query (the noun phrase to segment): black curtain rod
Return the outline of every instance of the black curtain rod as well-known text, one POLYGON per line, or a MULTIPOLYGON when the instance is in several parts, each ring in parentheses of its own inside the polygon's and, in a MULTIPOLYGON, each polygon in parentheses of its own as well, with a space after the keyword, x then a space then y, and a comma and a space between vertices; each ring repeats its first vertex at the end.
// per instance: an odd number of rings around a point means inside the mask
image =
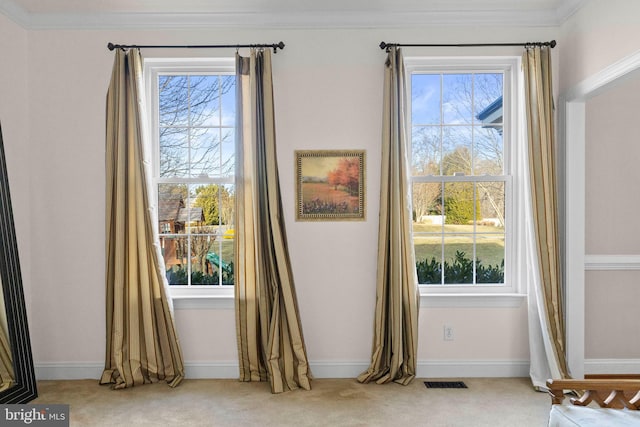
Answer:
POLYGON ((126 45, 116 44, 109 42, 107 46, 110 51, 117 49, 144 48, 183 48, 187 49, 196 48, 206 48, 210 49, 215 48, 237 48, 235 49, 244 48, 273 48, 275 54, 277 53, 277 49, 284 49, 285 45, 281 40, 279 43, 269 44, 247 44, 225 45, 126 45))
POLYGON ((553 49, 557 44, 555 40, 552 40, 548 42, 535 42, 513 43, 490 43, 468 44, 409 44, 391 43, 381 42, 379 46, 381 49, 385 49, 387 50, 391 47, 484 47, 507 46, 549 46, 553 49))

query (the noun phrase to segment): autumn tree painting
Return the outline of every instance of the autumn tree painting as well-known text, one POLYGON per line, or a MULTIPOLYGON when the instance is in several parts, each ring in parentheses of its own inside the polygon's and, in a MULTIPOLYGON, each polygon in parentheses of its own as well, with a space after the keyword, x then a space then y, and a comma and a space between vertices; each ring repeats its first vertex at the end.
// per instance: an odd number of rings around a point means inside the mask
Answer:
POLYGON ((337 167, 328 173, 328 184, 333 185, 336 190, 340 188, 340 187, 346 191, 352 196, 357 196, 360 182, 360 174, 359 159, 356 157, 347 157, 339 159, 337 167))
POLYGON ((296 155, 297 175, 297 220, 309 220, 330 219, 334 220, 345 219, 364 219, 364 151, 297 151, 296 155))

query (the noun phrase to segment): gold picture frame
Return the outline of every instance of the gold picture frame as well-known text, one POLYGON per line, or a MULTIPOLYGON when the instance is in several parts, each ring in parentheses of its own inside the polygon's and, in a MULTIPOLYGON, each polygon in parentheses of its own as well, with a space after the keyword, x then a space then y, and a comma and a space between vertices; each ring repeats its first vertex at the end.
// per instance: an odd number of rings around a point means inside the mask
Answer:
POLYGON ((365 150, 300 150, 295 152, 296 202, 296 221, 332 221, 365 220, 365 150))

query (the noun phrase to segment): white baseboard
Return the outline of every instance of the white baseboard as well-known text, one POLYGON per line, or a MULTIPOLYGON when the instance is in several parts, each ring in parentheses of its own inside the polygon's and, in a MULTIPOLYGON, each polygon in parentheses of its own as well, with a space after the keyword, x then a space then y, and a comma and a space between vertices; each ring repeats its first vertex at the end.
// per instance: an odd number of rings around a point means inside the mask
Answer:
POLYGON ((585 374, 599 375, 604 374, 640 374, 640 359, 586 359, 584 363, 585 369, 584 367, 585 374))
POLYGON ((239 366, 237 361, 224 361, 222 362, 185 362, 185 378, 194 379, 207 379, 211 378, 220 379, 235 379, 239 378, 239 366))
POLYGON ((36 380, 63 380, 70 379, 74 380, 83 379, 91 379, 100 380, 104 367, 104 363, 98 362, 34 362, 36 380))
MULTIPOLYGON (((525 360, 423 360, 418 362, 417 371, 417 376, 423 378, 500 377, 527 377, 529 373, 529 361, 525 360)), ((55 380, 100 379, 105 365, 100 362, 35 362, 36 379, 40 380, 55 380)), ((367 369, 369 361, 310 361, 310 367, 315 378, 354 378, 367 369)), ((185 362, 185 378, 198 379, 214 378, 223 379, 233 379, 239 376, 238 365, 236 361, 214 362, 185 362)), ((635 372, 640 371, 640 361, 635 361, 636 365, 635 372)))
POLYGON ((423 378, 461 378, 484 377, 529 377, 529 360, 427 360, 425 361, 418 361, 417 376, 423 378))
MULTIPOLYGON (((35 366, 36 380, 59 380, 100 379, 104 368, 104 363, 98 362, 67 362, 69 363, 57 362, 49 363, 35 362, 35 366)), ((238 362, 193 362, 191 363, 185 363, 185 377, 194 379, 209 378, 227 379, 239 377, 238 362)))
POLYGON ((369 365, 369 361, 310 361, 310 367, 314 378, 355 378, 367 369, 369 365))

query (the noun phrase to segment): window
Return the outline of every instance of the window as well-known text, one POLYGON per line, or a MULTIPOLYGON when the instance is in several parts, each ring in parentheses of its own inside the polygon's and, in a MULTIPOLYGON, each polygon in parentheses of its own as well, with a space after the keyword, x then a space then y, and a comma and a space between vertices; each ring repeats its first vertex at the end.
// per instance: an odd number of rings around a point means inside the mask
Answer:
POLYGON ((148 58, 144 63, 151 121, 154 187, 157 199, 159 240, 169 284, 175 287, 222 287, 233 284, 235 177, 235 74, 232 60, 205 61, 195 60, 166 61, 148 58))
POLYGON ((503 292, 512 285, 509 275, 513 255, 512 244, 515 218, 512 214, 512 172, 511 149, 515 146, 513 105, 516 91, 514 83, 517 60, 487 60, 441 59, 435 60, 407 60, 408 81, 410 86, 411 178, 412 186, 413 234, 418 280, 426 288, 469 290, 473 289, 494 292, 503 292))

